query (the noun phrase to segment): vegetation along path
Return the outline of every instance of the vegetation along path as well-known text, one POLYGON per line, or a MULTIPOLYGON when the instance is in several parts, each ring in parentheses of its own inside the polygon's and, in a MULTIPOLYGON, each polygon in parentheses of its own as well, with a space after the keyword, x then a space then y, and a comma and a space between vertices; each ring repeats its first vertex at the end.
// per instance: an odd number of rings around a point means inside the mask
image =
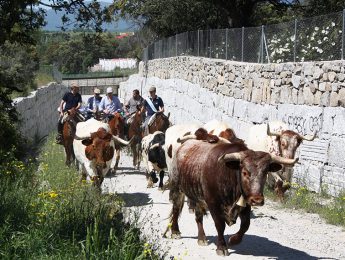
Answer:
MULTIPOLYGON (((252 214, 251 225, 245 236, 242 243, 229 249, 230 256, 226 258, 216 256, 216 230, 212 219, 210 215, 204 218, 204 226, 209 245, 202 247, 197 245, 197 227, 193 215, 189 213, 185 204, 179 223, 182 239, 176 240, 161 238, 168 224, 168 216, 172 206, 168 198, 169 191, 161 192, 156 187, 151 189, 146 188, 146 179, 142 169, 137 171, 127 165, 131 165, 131 158, 123 154, 120 163, 120 168, 115 175, 109 176, 104 182, 102 188, 105 193, 117 193, 124 198, 128 218, 132 221, 137 221, 149 241, 164 254, 164 259, 296 259, 345 259, 345 231, 340 227, 327 224, 316 214, 305 213, 295 210, 279 208, 277 203, 268 200, 263 207, 254 208, 252 214)), ((226 239, 231 234, 235 233, 239 228, 239 223, 225 229, 226 239)))

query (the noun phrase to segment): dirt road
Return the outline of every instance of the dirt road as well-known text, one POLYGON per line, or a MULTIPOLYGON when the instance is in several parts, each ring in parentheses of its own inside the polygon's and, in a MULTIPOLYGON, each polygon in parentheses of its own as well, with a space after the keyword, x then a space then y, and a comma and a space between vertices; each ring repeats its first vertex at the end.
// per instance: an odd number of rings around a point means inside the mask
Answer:
MULTIPOLYGON (((229 249, 230 255, 226 257, 220 257, 216 255, 216 231, 211 215, 204 218, 204 229, 210 245, 201 247, 197 243, 197 227, 193 215, 189 213, 185 205, 179 222, 182 239, 175 240, 162 238, 162 234, 166 229, 168 222, 167 218, 171 209, 171 205, 168 199, 168 191, 164 192, 158 191, 157 187, 150 189, 146 188, 146 180, 143 171, 137 171, 130 167, 132 159, 123 154, 120 164, 120 168, 115 175, 107 177, 103 185, 103 192, 119 193, 126 201, 126 214, 131 221, 137 220, 144 234, 154 247, 159 247, 165 259, 204 259, 335 259, 345 259, 345 233, 342 228, 327 224, 315 214, 309 214, 293 210, 279 209, 274 202, 267 201, 263 207, 254 208, 250 227, 241 244, 229 249)), ((239 228, 238 222, 235 226, 225 228, 226 240, 229 235, 235 233, 239 228)))

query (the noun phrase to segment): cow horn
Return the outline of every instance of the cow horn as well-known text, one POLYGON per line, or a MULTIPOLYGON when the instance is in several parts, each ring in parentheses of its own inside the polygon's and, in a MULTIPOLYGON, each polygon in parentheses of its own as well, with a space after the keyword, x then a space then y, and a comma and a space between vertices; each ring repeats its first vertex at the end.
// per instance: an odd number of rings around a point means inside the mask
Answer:
POLYGON ((197 138, 196 135, 192 134, 191 135, 187 135, 182 137, 183 138, 178 138, 177 141, 178 143, 182 143, 182 144, 188 140, 192 139, 196 139, 197 138))
POLYGON ((278 136, 278 137, 282 134, 275 132, 271 132, 269 125, 268 123, 267 125, 267 135, 270 136, 278 136))
POLYGON ((308 135, 304 136, 300 135, 299 136, 302 140, 311 141, 313 141, 315 139, 316 135, 316 131, 314 131, 313 135, 308 135))
POLYGON ((271 155, 271 161, 274 162, 281 164, 294 166, 293 165, 300 159, 298 158, 291 159, 278 156, 274 155, 271 155))
POLYGON ((153 145, 148 149, 150 150, 154 149, 160 146, 160 145, 161 144, 157 143, 153 145))
POLYGON ((223 162, 235 161, 239 161, 241 160, 243 155, 239 152, 234 152, 236 153, 223 154, 220 158, 219 156, 218 162, 224 161, 223 162))
POLYGON ((132 143, 132 142, 134 138, 133 136, 129 141, 127 141, 117 136, 113 135, 112 134, 112 139, 115 140, 113 141, 123 145, 127 146, 132 143))
POLYGON ((77 140, 83 140, 87 139, 91 137, 91 135, 85 136, 79 136, 75 135, 74 139, 77 140))

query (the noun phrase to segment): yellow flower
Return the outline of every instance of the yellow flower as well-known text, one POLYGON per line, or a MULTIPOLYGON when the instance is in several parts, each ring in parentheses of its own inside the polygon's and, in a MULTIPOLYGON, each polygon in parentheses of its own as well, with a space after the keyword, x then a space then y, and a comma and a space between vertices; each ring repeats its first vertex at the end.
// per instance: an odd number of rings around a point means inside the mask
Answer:
POLYGON ((172 223, 168 223, 168 228, 171 228, 172 227, 172 223))
POLYGON ((49 192, 50 199, 51 198, 55 198, 59 195, 54 191, 53 191, 49 192))

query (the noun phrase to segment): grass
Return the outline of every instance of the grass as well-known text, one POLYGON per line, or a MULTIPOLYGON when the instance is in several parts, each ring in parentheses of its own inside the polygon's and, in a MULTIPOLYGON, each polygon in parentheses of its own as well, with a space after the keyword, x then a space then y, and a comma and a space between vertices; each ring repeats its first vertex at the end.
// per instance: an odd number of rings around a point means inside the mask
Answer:
POLYGON ((30 93, 38 88, 46 85, 50 82, 54 81, 53 77, 51 75, 44 72, 38 72, 36 76, 35 81, 33 86, 30 86, 22 92, 13 91, 11 94, 11 99, 13 99, 19 97, 25 97, 29 95, 30 93))
POLYGON ((9 153, 4 155, 0 170, 0 259, 7 259, 140 259, 160 259, 153 251, 151 246, 140 239, 140 231, 136 227, 123 223, 121 209, 123 204, 122 200, 115 195, 102 195, 89 183, 81 183, 75 169, 64 166, 64 155, 62 151, 62 147, 55 144, 51 136, 36 161, 32 159, 26 163, 12 159, 9 153))
MULTIPOLYGON (((289 192, 287 194, 281 206, 294 209, 300 209, 306 212, 311 213, 315 213, 319 215, 324 219, 327 223, 340 226, 345 227, 345 191, 341 193, 336 197, 332 197, 328 195, 323 188, 323 192, 319 193, 312 192, 308 190, 306 186, 303 185, 293 184, 289 192)), ((271 199, 276 199, 275 194, 271 191, 265 188, 265 196, 271 199)))

